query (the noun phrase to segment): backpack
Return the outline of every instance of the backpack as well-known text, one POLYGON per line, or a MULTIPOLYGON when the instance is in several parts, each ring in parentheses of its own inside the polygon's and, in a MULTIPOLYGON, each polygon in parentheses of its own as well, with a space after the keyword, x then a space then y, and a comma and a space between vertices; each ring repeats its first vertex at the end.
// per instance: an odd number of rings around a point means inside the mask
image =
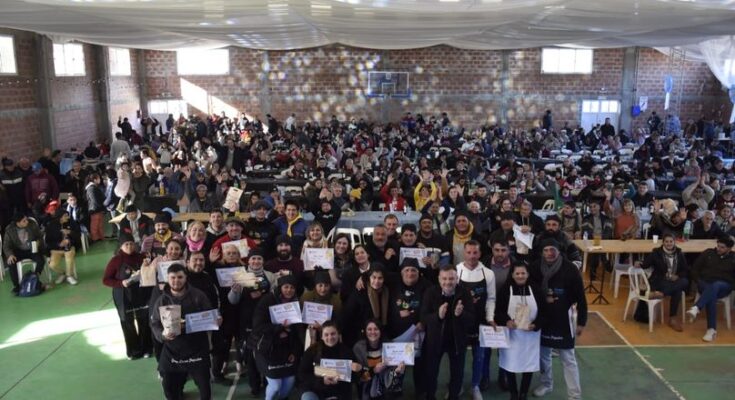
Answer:
POLYGON ((27 271, 24 275, 21 281, 20 288, 18 295, 20 297, 31 297, 39 295, 44 291, 44 287, 36 273, 32 271, 27 271))

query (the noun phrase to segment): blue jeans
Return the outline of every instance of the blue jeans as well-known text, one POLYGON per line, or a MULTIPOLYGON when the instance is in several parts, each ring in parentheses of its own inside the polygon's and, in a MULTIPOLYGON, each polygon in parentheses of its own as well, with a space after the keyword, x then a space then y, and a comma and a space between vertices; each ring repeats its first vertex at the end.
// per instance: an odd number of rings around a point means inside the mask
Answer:
POLYGON ((698 281, 698 289, 700 296, 695 305, 696 305, 699 310, 706 309, 707 317, 707 325, 708 329, 716 329, 716 323, 717 319, 716 308, 718 299, 728 296, 733 289, 732 285, 724 281, 715 281, 710 283, 702 281, 698 281))
POLYGON ((265 400, 276 400, 283 399, 287 398, 290 392, 294 385, 295 381, 295 376, 291 376, 279 379, 266 378, 268 383, 266 389, 266 393, 265 400))
POLYGON ((490 349, 480 347, 479 343, 472 346, 472 368, 471 387, 478 387, 482 379, 485 378, 489 379, 490 371, 490 349))

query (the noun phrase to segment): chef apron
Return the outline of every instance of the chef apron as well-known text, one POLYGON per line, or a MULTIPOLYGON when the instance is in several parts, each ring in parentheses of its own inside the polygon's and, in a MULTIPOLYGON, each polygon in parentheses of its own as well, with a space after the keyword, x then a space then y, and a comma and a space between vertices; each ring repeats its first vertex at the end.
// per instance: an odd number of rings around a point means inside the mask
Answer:
MULTIPOLYGON (((507 371, 514 373, 535 372, 540 370, 540 331, 530 331, 518 329, 509 329, 509 347, 505 349, 499 349, 499 363, 500 367, 507 371)), ((519 305, 523 307, 528 307, 528 311, 529 321, 533 322, 537 318, 538 306, 533 295, 531 287, 528 286, 529 293, 525 296, 519 295, 514 295, 512 285, 510 288, 510 298, 507 312, 510 318, 515 319, 517 309, 519 305)))
POLYGON ((488 295, 484 268, 480 267, 483 275, 483 279, 477 282, 465 282, 461 280, 463 269, 460 271, 459 280, 461 284, 471 295, 473 302, 473 307, 475 314, 475 320, 473 326, 467 331, 468 333, 469 344, 474 345, 479 343, 479 325, 485 321, 485 306, 488 295))

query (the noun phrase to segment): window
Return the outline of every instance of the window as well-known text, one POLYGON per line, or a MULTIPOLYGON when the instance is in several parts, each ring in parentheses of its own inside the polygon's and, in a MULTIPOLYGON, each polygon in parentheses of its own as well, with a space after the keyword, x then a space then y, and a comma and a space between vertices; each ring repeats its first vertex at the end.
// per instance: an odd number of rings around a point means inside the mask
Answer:
POLYGON ((55 74, 57 76, 85 76, 85 66, 83 46, 80 44, 67 43, 67 44, 55 44, 53 46, 53 51, 55 74))
POLYGON ((0 36, 0 74, 17 74, 17 70, 15 56, 14 42, 12 36, 0 36))
POLYGON ((187 105, 185 101, 181 100, 153 100, 149 102, 148 108, 151 115, 158 114, 164 115, 173 114, 176 118, 181 114, 187 115, 187 105))
POLYGON ((229 52, 227 49, 203 50, 194 49, 192 50, 181 50, 177 51, 177 66, 179 75, 229 75, 229 52))
POLYGON ((109 51, 109 61, 110 75, 115 76, 131 76, 131 70, 130 53, 129 49, 117 48, 112 48, 112 47, 108 49, 109 51))
POLYGON ((593 50, 589 49, 568 49, 544 48, 542 51, 542 73, 551 74, 591 74, 593 63, 593 50))

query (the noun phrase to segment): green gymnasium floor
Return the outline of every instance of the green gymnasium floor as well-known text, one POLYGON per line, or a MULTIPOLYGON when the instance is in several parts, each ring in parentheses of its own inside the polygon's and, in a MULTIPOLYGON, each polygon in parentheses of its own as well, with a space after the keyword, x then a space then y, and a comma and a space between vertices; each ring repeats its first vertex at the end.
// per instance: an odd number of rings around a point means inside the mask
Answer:
MULTIPOLYGON (((25 399, 36 400, 49 396, 55 399, 163 399, 153 359, 132 361, 125 360, 124 344, 109 290, 101 284, 102 272, 114 248, 114 241, 94 245, 87 255, 78 257, 79 286, 75 287, 64 284, 34 298, 22 299, 11 296, 9 277, 0 286, 0 399, 7 400, 25 399)), ((577 350, 584 398, 596 400, 674 400, 678 399, 701 400, 730 399, 735 391, 735 346, 717 345, 662 347, 645 346, 633 347, 615 333, 599 313, 592 313, 583 345, 577 350)), ((250 399, 248 385, 241 381, 231 386, 214 385, 214 399, 250 399)), ((558 400, 566 398, 560 365, 555 360, 555 391, 544 398, 558 400)), ((443 395, 448 376, 445 362, 440 378, 439 396, 443 395)), ((484 395, 489 399, 509 397, 494 387, 484 395)), ((413 389, 410 378, 406 381, 404 398, 413 399, 413 389)), ((465 377, 468 382, 470 374, 468 354, 465 377)), ((496 375, 494 355, 492 377, 496 375)), ((191 392, 188 398, 199 398, 191 392)))

